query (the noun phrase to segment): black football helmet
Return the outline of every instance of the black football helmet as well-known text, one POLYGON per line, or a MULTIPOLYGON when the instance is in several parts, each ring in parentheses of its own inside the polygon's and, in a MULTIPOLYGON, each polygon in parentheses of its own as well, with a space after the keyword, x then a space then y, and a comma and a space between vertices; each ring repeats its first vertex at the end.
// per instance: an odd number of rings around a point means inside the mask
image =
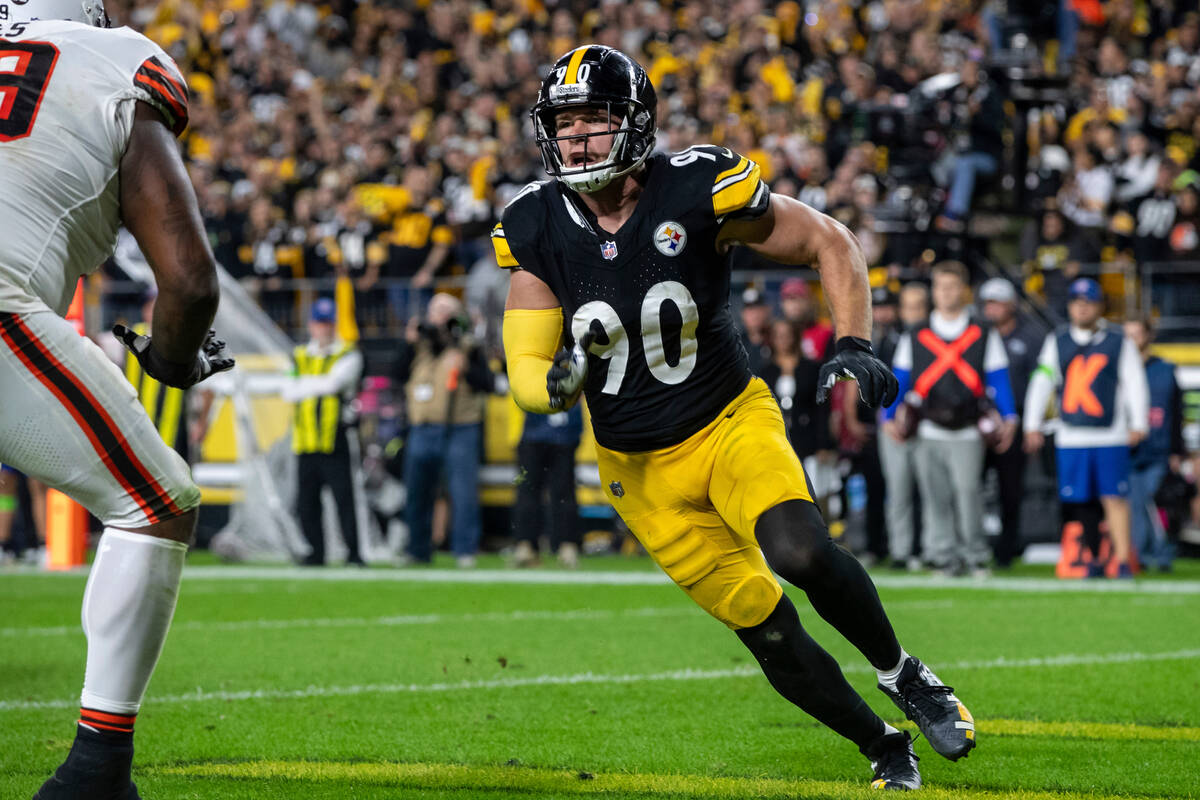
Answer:
POLYGON ((542 82, 537 102, 530 113, 546 171, 572 189, 587 193, 596 191, 640 166, 653 149, 656 131, 657 97, 645 71, 635 60, 620 51, 606 46, 592 44, 577 48, 560 57, 542 82), (593 107, 606 110, 609 121, 608 130, 596 133, 558 136, 554 120, 563 109, 593 107), (568 140, 605 136, 615 133, 610 151, 603 161, 572 167, 565 163, 559 143, 568 140))

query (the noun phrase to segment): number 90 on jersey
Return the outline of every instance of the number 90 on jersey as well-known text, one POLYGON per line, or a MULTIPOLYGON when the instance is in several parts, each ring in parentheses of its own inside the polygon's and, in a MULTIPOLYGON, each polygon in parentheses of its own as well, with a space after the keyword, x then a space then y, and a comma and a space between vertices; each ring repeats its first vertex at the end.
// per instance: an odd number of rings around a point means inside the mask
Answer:
MULTIPOLYGON (((643 348, 648 368, 656 379, 669 386, 684 382, 695 368, 698 352, 696 332, 699 321, 699 310, 690 291, 678 281, 665 281, 656 284, 647 291, 640 308, 640 323, 643 348), (679 357, 675 365, 668 362, 664 346, 663 305, 669 302, 675 306, 682 320, 679 357)), ((577 341, 598 322, 607 337, 607 342, 593 341, 588 352, 609 362, 606 380, 601 392, 613 395, 618 395, 629 365, 630 345, 627 333, 615 309, 608 303, 596 300, 581 305, 572 317, 571 332, 577 341)))

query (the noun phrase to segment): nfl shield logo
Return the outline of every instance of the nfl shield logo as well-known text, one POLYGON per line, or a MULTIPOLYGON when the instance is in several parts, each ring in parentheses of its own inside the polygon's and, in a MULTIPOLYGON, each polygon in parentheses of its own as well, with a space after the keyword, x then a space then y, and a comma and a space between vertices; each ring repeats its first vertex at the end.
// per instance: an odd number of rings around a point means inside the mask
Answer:
POLYGON ((609 487, 613 496, 619 498, 624 495, 624 490, 622 485, 618 480, 610 483, 609 487))
POLYGON ((601 249, 603 258, 607 260, 611 260, 615 258, 617 254, 617 247, 615 241, 602 242, 601 249))

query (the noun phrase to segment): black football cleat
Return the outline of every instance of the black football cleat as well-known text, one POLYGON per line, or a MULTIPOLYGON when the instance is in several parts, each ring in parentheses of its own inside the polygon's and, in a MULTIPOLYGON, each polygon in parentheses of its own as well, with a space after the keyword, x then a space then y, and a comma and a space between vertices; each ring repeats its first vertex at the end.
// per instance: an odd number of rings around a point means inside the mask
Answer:
POLYGON ((912 791, 920 788, 922 782, 918 767, 919 758, 915 754, 910 734, 906 730, 897 733, 881 736, 861 751, 870 761, 874 771, 871 788, 885 790, 912 791))
POLYGON ((976 735, 973 717, 953 692, 953 688, 945 685, 915 657, 909 656, 902 668, 895 691, 879 683, 879 688, 889 696, 910 721, 914 722, 936 752, 948 759, 955 761, 967 755, 976 745, 976 735))
POLYGON ((109 737, 80 726, 77 730, 75 741, 65 761, 34 795, 33 800, 141 800, 136 788, 131 779, 131 765, 133 754, 132 735, 124 742, 113 743, 109 737))

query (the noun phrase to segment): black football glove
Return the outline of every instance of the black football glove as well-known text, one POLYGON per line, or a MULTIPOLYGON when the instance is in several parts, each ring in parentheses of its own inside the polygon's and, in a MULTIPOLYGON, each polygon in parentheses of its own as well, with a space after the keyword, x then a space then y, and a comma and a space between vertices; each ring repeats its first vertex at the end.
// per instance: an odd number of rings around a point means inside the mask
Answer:
POLYGON ((151 336, 138 334, 125 326, 118 324, 112 328, 113 335, 136 357, 145 373, 167 386, 182 389, 187 389, 215 373, 232 369, 236 361, 225 352, 225 341, 215 338, 215 331, 209 330, 193 362, 187 365, 166 360, 153 346, 151 336))
POLYGON ((569 408, 583 387, 587 376, 587 352, 595 337, 595 331, 589 330, 580 338, 570 350, 564 347, 555 355, 552 367, 547 371, 547 386, 551 408, 558 410, 569 408))
POLYGON ((869 407, 890 406, 895 399, 898 391, 898 381, 889 369, 874 354, 870 342, 861 338, 846 336, 838 339, 835 348, 835 355, 821 367, 818 380, 817 403, 826 402, 835 383, 840 380, 857 380, 861 400, 869 407))

